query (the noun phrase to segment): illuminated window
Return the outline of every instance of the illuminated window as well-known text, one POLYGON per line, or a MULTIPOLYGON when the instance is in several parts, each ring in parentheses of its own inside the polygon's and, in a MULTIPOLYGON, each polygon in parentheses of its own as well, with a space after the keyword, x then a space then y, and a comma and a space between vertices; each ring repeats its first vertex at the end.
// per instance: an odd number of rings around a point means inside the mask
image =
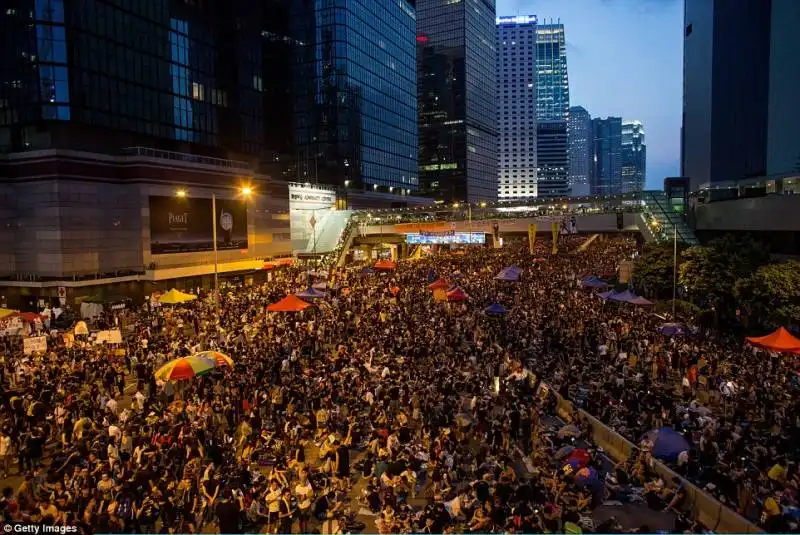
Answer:
POLYGON ((196 100, 203 101, 204 99, 204 86, 196 82, 192 82, 192 98, 196 100))

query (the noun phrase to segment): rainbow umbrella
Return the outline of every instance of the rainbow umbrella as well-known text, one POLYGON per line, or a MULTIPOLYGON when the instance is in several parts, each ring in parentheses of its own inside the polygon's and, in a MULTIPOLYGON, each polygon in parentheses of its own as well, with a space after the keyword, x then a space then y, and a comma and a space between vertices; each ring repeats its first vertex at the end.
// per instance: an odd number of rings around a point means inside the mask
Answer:
POLYGON ((191 356, 207 359, 215 363, 215 367, 222 367, 227 366, 233 369, 234 365, 234 362, 232 358, 222 353, 215 351, 203 351, 197 353, 191 356))
POLYGON ((157 379, 164 381, 174 381, 188 379, 205 374, 211 371, 215 368, 215 361, 207 358, 199 357, 194 355, 192 356, 175 359, 166 363, 158 370, 154 374, 157 379))

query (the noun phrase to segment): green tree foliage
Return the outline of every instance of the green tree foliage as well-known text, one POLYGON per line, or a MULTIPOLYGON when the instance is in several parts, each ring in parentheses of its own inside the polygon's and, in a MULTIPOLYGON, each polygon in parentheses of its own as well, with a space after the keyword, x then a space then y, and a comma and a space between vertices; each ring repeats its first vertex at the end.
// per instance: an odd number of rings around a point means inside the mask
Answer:
POLYGON ((683 253, 683 261, 679 267, 679 282, 685 289, 687 299, 704 309, 715 309, 722 319, 734 319, 737 306, 734 288, 739 279, 748 277, 760 267, 769 262, 769 252, 765 246, 749 237, 736 238, 730 235, 709 242, 708 247, 693 247, 683 253))
POLYGON ((749 276, 739 280, 734 287, 734 294, 741 307, 746 320, 752 325, 757 324, 770 328, 782 325, 797 325, 800 321, 800 261, 790 261, 782 263, 766 265, 761 267, 749 276))
POLYGON ((643 253, 636 259, 633 274, 633 285, 636 292, 641 295, 657 299, 672 298, 674 253, 673 246, 653 243, 647 243, 644 248, 643 253))

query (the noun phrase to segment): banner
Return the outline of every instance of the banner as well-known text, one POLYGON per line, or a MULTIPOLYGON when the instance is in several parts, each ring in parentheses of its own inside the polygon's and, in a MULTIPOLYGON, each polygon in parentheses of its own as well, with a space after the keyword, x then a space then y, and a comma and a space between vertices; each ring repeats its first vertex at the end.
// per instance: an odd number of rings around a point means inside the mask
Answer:
POLYGON ((558 251, 558 241, 560 229, 560 222, 554 221, 551 225, 553 246, 552 244, 552 255, 556 255, 558 251))
POLYGON ((247 204, 242 200, 216 199, 216 214, 212 214, 212 198, 150 196, 149 200, 150 216, 150 246, 152 254, 164 254, 212 251, 214 247, 212 224, 217 223, 217 250, 248 249, 247 224, 247 204))
POLYGON ((534 223, 528 225, 529 250, 531 255, 534 255, 535 239, 536 239, 537 225, 534 223))
POLYGON ((97 344, 103 343, 116 344, 121 344, 122 340, 121 333, 119 329, 109 330, 99 331, 96 333, 95 342, 97 344))
POLYGON ((633 268, 633 261, 623 261, 619 263, 618 270, 618 284, 626 284, 630 282, 632 274, 633 268))
POLYGON ((23 341, 23 351, 24 355, 30 355, 34 353, 45 353, 47 350, 47 336, 38 336, 36 337, 25 338, 23 341))

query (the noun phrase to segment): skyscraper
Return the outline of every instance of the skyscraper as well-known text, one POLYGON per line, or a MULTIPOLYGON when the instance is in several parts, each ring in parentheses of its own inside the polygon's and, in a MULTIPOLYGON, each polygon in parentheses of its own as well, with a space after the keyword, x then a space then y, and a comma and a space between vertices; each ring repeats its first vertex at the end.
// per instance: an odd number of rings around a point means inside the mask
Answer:
POLYGON ((574 106, 569 109, 568 131, 569 145, 569 183, 572 196, 584 196, 590 194, 590 182, 593 166, 593 141, 594 137, 591 117, 587 110, 580 106, 574 106))
POLYGON ((420 192, 438 199, 448 201, 495 200, 498 194, 495 59, 495 0, 467 0, 461 1, 417 0, 417 61, 419 105, 419 150, 420 192))
POLYGON ((536 123, 537 107, 536 78, 536 55, 537 41, 536 16, 498 17, 496 42, 497 54, 497 95, 499 200, 536 197, 537 155, 536 123))
POLYGON ((684 16, 684 51, 682 153, 682 175, 690 178, 692 190, 706 183, 792 172, 800 155, 800 101, 797 97, 797 88, 800 84, 800 63, 796 58, 800 43, 800 3, 795 0, 686 0, 684 16))
POLYGON ((644 190, 646 177, 646 148, 644 128, 639 120, 622 121, 621 148, 621 193, 630 193, 644 190))
POLYGON ((558 24, 539 24, 536 29, 537 35, 536 67, 537 113, 537 183, 538 197, 553 197, 567 195, 569 190, 567 122, 569 111, 569 88, 564 25, 558 24))
POLYGON ((597 118, 592 120, 594 137, 593 145, 592 195, 609 195, 621 193, 622 187, 622 121, 620 117, 609 117, 605 119, 597 118))
POLYGON ((402 193, 418 190, 417 161, 418 157, 415 16, 414 4, 408 0, 357 0, 322 2, 292 1, 294 35, 301 42, 293 73, 295 100, 294 106, 299 179, 349 187, 361 186, 373 190, 402 193))

